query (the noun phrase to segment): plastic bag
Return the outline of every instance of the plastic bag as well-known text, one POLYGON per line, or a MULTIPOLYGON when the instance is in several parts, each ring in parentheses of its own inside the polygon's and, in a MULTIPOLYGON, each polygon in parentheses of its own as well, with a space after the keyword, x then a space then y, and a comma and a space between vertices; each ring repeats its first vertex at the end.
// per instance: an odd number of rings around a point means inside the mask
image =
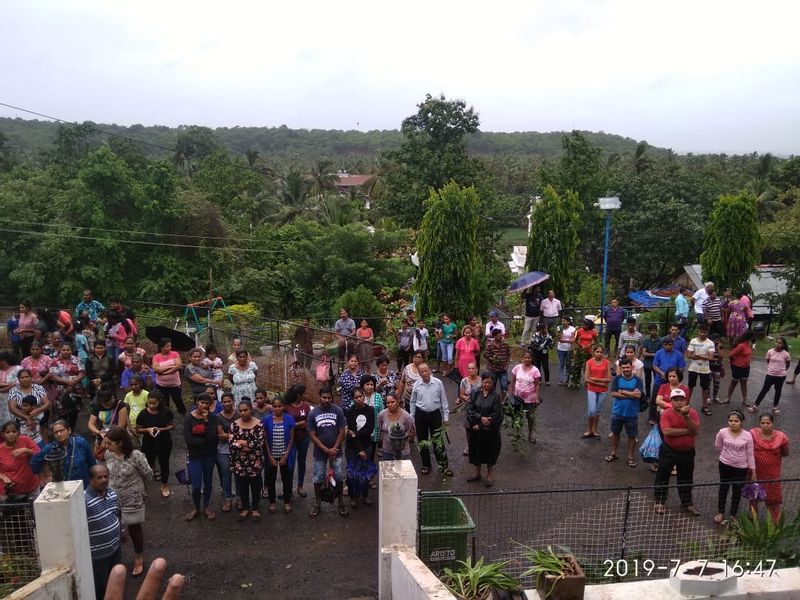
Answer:
POLYGON ((752 482, 744 485, 742 489, 742 497, 750 501, 761 501, 766 500, 766 489, 757 482, 752 482))
POLYGON ((653 426, 651 430, 644 440, 639 450, 643 461, 647 463, 654 463, 658 461, 659 454, 662 441, 660 432, 657 426, 653 426))

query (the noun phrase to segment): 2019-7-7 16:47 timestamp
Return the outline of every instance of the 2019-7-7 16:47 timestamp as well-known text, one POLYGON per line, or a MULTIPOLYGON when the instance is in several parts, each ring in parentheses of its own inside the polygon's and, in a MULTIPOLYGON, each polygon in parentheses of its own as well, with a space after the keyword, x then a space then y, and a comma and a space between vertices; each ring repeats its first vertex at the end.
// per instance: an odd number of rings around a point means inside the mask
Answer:
MULTIPOLYGON (((603 563, 604 572, 603 577, 612 578, 626 578, 675 576, 682 565, 691 561, 679 559, 672 559, 666 562, 670 564, 662 564, 650 559, 605 559, 603 563)), ((731 562, 724 559, 712 562, 720 565, 726 577, 730 575, 738 577, 745 575, 751 575, 763 577, 771 577, 775 569, 777 560, 767 559, 751 562, 738 560, 731 562)), ((712 568, 716 571, 720 567, 708 565, 711 561, 702 559, 695 559, 700 565, 697 573, 692 573, 701 576, 711 574, 712 568)))

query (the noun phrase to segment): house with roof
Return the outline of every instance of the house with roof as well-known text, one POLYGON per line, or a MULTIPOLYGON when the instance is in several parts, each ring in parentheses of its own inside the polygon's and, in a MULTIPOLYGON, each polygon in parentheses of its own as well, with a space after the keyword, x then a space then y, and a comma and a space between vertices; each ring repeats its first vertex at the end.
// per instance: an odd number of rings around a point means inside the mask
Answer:
MULTIPOLYGON (((750 276, 748 282, 751 288, 754 301, 754 314, 769 314, 770 311, 765 302, 765 296, 769 294, 785 295, 787 291, 787 281, 783 276, 785 265, 762 264, 756 266, 754 271, 750 276)), ((700 264, 684 265, 684 272, 679 275, 673 283, 691 289, 700 289, 704 283, 700 264)))

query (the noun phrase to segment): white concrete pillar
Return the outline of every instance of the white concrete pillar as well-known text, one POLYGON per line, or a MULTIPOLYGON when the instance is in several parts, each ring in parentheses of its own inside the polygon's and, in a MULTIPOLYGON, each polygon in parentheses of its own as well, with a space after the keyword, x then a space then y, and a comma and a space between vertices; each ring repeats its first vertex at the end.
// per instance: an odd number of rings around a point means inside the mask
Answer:
POLYGON ((82 481, 68 481, 56 483, 48 483, 34 503, 37 539, 42 570, 64 567, 73 570, 76 595, 77 600, 94 600, 94 587, 90 545, 82 481))
POLYGON ((398 460, 394 461, 380 461, 379 469, 379 600, 391 600, 391 547, 402 546, 412 549, 416 549, 417 521, 417 500, 418 476, 410 460, 398 460))

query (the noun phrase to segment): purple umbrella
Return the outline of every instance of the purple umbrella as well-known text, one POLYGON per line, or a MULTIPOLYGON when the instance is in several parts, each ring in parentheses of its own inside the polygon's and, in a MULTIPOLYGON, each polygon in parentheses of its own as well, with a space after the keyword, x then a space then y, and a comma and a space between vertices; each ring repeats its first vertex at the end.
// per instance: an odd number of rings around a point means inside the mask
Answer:
POLYGON ((510 285, 509 292, 520 292, 532 287, 540 284, 549 279, 549 274, 537 271, 532 271, 521 276, 510 285))

